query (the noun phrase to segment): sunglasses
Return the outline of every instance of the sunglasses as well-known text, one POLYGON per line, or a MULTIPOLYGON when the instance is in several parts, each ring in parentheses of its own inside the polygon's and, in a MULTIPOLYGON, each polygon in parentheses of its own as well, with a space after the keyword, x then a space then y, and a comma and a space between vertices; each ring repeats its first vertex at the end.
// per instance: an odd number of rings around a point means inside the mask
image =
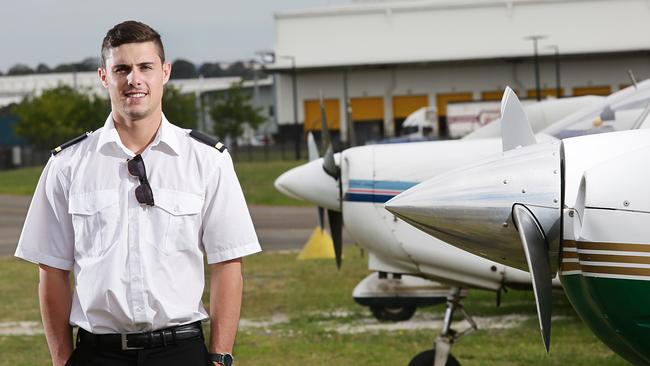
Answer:
POLYGON ((127 165, 129 174, 139 179, 140 184, 135 190, 136 199, 140 204, 144 204, 152 206, 154 205, 154 201, 153 194, 151 187, 147 179, 146 175, 146 171, 145 167, 144 162, 140 154, 127 161, 127 165))

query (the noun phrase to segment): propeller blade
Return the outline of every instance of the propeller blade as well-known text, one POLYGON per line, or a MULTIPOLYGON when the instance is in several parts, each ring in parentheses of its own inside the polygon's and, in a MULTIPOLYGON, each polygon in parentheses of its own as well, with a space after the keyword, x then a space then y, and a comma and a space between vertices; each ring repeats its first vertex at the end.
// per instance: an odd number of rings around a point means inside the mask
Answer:
POLYGON ((322 90, 320 94, 321 127, 322 136, 322 140, 323 146, 327 146, 327 149, 324 155, 323 160, 323 168, 327 174, 334 178, 334 179, 338 179, 340 175, 340 171, 338 167, 335 162, 333 155, 333 147, 331 139, 330 132, 327 125, 327 118, 323 99, 322 90))
POLYGON ((325 209, 323 207, 319 206, 318 207, 319 225, 322 231, 324 228, 324 213, 325 209))
POLYGON ((322 146, 327 146, 332 144, 331 136, 327 122, 327 118, 324 101, 322 91, 320 91, 320 104, 321 120, 322 146))
POLYGON ((542 230, 538 224, 534 215, 524 206, 520 204, 514 204, 512 214, 521 239, 532 280, 542 338, 547 352, 549 351, 550 343, 552 306, 552 279, 553 275, 550 267, 548 255, 548 247, 542 230))
POLYGON ((510 87, 506 87, 503 96, 501 104, 501 126, 503 151, 511 150, 518 147, 532 145, 536 143, 536 141, 531 126, 520 102, 516 94, 510 87))
POLYGON ((310 131, 307 136, 308 157, 309 161, 317 160, 320 156, 318 147, 313 136, 313 133, 310 131))
POLYGON ((340 176, 340 170, 336 163, 334 159, 333 149, 331 143, 328 147, 326 152, 323 158, 323 168, 325 172, 333 178, 338 180, 340 176))
POLYGON ((332 239, 333 241, 336 260, 337 268, 340 269, 342 260, 342 232, 343 222, 342 213, 337 211, 327 210, 328 217, 332 239))

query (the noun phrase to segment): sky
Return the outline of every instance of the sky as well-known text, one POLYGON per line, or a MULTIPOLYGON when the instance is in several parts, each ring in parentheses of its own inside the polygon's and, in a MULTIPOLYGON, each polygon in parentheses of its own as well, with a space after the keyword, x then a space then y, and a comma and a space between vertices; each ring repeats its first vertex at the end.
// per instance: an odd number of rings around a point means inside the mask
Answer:
POLYGON ((21 0, 4 2, 0 14, 0 71, 5 72, 13 65, 21 63, 34 67, 41 62, 53 67, 62 63, 78 62, 87 57, 98 57, 102 38, 112 26, 122 21, 132 19, 145 22, 158 31, 162 36, 167 58, 171 61, 182 57, 197 64, 218 61, 228 62, 254 58, 254 51, 272 49, 274 44, 274 13, 285 11, 348 3, 352 0, 178 0, 174 1, 166 0, 21 0))

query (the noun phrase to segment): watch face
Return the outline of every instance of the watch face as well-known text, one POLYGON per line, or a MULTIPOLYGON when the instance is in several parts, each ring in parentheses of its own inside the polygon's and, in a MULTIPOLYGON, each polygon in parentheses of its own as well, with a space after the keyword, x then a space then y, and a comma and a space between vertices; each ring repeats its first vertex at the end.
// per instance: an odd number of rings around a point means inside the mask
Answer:
POLYGON ((223 355, 223 365, 226 366, 232 366, 233 358, 231 354, 229 353, 225 353, 227 354, 223 355))
POLYGON ((226 366, 232 366, 233 364, 233 356, 230 354, 225 353, 223 359, 223 365, 226 366))
POLYGON ((221 365, 226 366, 233 366, 234 362, 234 358, 231 354, 227 353, 219 354, 220 353, 216 353, 214 354, 210 354, 210 360, 216 362, 221 365))

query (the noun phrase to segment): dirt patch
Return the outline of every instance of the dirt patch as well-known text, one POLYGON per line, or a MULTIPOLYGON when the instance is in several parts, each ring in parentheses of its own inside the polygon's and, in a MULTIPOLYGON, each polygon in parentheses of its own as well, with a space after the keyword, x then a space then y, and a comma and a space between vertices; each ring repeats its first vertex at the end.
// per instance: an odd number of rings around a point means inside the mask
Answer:
POLYGON ((39 335, 44 333, 42 325, 40 322, 28 321, 24 321, 20 322, 4 322, 0 323, 0 335, 18 335, 16 336, 25 335, 39 335))

